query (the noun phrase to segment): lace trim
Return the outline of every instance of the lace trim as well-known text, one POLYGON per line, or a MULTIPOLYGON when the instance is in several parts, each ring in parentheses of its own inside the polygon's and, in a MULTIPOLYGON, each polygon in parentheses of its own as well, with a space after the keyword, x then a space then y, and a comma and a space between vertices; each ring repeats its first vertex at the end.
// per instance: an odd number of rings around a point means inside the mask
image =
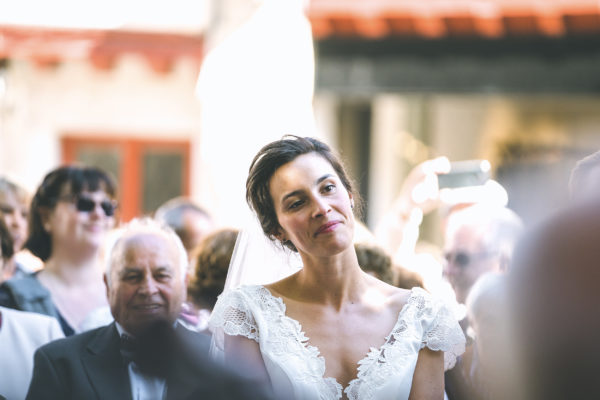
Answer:
MULTIPOLYGON (((297 341, 295 342, 301 344, 308 358, 311 362, 307 366, 305 360, 298 360, 305 364, 308 370, 306 376, 296 375, 303 381, 315 385, 324 387, 319 391, 322 399, 328 399, 332 398, 339 399, 342 395, 342 386, 332 377, 325 377, 326 363, 318 348, 309 344, 309 339, 302 330, 301 324, 296 320, 291 318, 286 315, 286 305, 280 297, 273 296, 269 290, 261 286, 256 288, 270 300, 277 302, 279 314, 278 317, 286 322, 293 327, 294 336, 297 341)), ((290 354, 289 343, 287 340, 283 340, 277 348, 277 354, 285 356, 290 354)))
MULTIPOLYGON (((246 286, 231 292, 219 299, 209 324, 211 329, 221 328, 229 335, 241 335, 259 342, 259 330, 254 316, 250 309, 250 305, 258 306, 261 315, 269 329, 265 344, 261 344, 261 350, 271 358, 282 360, 298 369, 293 377, 316 388, 322 399, 341 399, 343 387, 332 377, 325 377, 325 359, 321 356, 317 347, 311 345, 299 322, 285 315, 286 307, 281 298, 273 296, 269 290, 262 286, 246 286)), ((350 400, 371 399, 377 395, 378 390, 392 379, 395 374, 401 373, 409 358, 414 356, 416 350, 410 345, 417 338, 421 338, 420 349, 427 347, 435 351, 444 351, 444 369, 452 368, 456 361, 456 357, 464 352, 465 340, 459 325, 449 310, 441 303, 433 300, 427 292, 419 288, 414 288, 411 292, 407 302, 399 313, 397 322, 381 347, 371 348, 365 358, 358 362, 357 376, 344 390, 350 400)))
POLYGON ((408 358, 414 355, 414 350, 408 346, 395 345, 399 342, 406 341, 417 334, 416 328, 407 322, 413 320, 420 321, 424 330, 420 349, 427 347, 435 351, 444 351, 444 367, 446 371, 455 365, 457 357, 465 351, 465 338, 456 320, 447 307, 440 302, 435 302, 427 292, 419 288, 414 288, 399 314, 397 323, 380 348, 371 348, 366 357, 359 362, 357 378, 351 381, 345 391, 349 400, 363 400, 375 398, 378 389, 387 383, 405 365, 408 358))
POLYGON ((229 293, 227 297, 220 299, 215 306, 209 322, 209 328, 212 330, 222 328, 225 334, 232 336, 243 336, 258 342, 259 334, 258 328, 252 312, 248 308, 244 300, 240 297, 240 293, 234 291, 229 293))
POLYGON ((302 330, 300 323, 286 315, 286 307, 281 298, 273 296, 269 290, 262 286, 245 286, 230 292, 218 300, 208 325, 213 329, 222 328, 227 335, 241 335, 259 342, 259 330, 254 317, 248 305, 253 304, 260 308, 261 314, 270 330, 266 340, 268 344, 260 347, 262 351, 272 358, 278 359, 287 358, 287 362, 301 369, 294 374, 294 378, 316 388, 322 399, 339 399, 342 395, 342 386, 332 377, 324 377, 326 367, 325 360, 320 354, 318 348, 309 344, 309 339, 302 330))

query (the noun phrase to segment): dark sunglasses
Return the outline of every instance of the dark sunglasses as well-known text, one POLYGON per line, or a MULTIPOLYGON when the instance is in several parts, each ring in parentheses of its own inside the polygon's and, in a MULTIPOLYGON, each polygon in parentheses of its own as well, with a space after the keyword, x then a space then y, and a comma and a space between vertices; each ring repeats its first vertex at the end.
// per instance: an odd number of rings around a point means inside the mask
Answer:
POLYGON ((471 264, 474 260, 489 257, 495 254, 495 252, 490 252, 470 253, 460 251, 456 252, 448 252, 443 255, 447 263, 453 263, 459 267, 464 268, 471 264))
POLYGON ((92 212, 95 208, 98 203, 106 215, 107 216, 113 216, 117 207, 116 201, 112 200, 105 200, 97 202, 88 197, 82 196, 69 196, 62 200, 72 201, 78 211, 83 212, 92 212))

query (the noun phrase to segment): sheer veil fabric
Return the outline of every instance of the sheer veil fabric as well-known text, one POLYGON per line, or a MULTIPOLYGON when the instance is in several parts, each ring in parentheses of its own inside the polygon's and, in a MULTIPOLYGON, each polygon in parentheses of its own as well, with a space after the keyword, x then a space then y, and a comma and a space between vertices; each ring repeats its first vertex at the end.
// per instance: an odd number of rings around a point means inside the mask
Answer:
MULTIPOLYGON (((230 263, 223 294, 244 285, 266 285, 278 281, 299 271, 302 267, 302 262, 299 254, 268 238, 264 233, 256 215, 249 208, 244 223, 238 235, 230 263)), ((224 331, 220 328, 213 328, 212 333, 211 356, 219 360, 224 360, 224 331)))

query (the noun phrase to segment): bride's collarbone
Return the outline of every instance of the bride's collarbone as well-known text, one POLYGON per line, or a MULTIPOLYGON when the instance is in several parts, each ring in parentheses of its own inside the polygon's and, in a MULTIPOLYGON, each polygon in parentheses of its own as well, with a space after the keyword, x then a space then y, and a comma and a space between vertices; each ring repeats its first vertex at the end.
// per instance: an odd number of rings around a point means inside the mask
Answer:
POLYGON ((302 328, 305 335, 308 340, 307 345, 316 348, 323 359, 325 366, 324 377, 332 377, 345 388, 354 379, 358 376, 359 361, 366 359, 372 348, 377 349, 384 345, 386 338, 393 328, 393 324, 379 324, 375 322, 371 323, 363 320, 341 319, 335 321, 318 319, 307 320, 302 328))
POLYGON ((335 358, 348 358, 356 362, 365 357, 370 348, 381 346, 397 322, 397 314, 393 308, 385 308, 376 312, 372 312, 364 307, 358 306, 344 312, 336 312, 326 307, 307 307, 298 308, 291 306, 287 311, 287 316, 297 321, 303 333, 308 339, 310 345, 317 347, 324 357, 328 353, 335 358))

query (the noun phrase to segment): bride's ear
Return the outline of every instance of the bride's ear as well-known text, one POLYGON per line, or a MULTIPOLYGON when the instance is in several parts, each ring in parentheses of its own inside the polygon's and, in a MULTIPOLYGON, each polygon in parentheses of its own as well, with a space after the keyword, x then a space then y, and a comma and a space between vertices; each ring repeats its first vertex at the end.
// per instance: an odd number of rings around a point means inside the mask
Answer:
POLYGON ((288 239, 287 238, 282 228, 281 227, 277 227, 273 233, 272 236, 277 240, 283 243, 284 242, 288 239))
POLYGON ((283 243, 284 243, 288 240, 285 234, 278 230, 278 231, 274 236, 276 239, 283 243))

